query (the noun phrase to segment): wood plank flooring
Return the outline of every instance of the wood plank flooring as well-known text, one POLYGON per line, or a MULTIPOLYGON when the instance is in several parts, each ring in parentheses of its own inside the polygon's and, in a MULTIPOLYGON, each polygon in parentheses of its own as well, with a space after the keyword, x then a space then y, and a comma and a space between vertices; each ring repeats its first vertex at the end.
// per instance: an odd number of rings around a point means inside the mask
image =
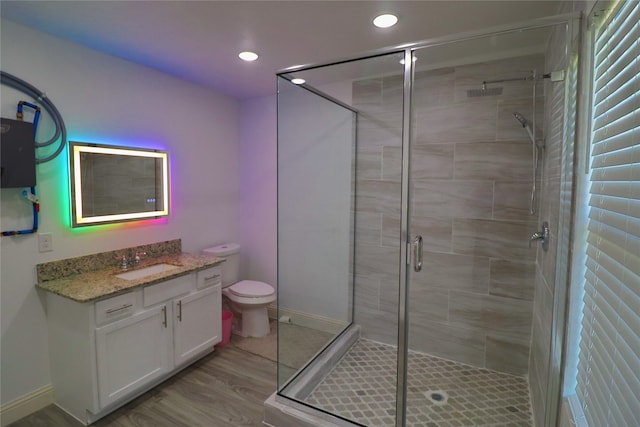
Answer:
MULTIPOLYGON (((92 425, 98 427, 209 427, 262 426, 264 400, 276 390, 276 363, 272 361, 241 350, 232 345, 228 345, 207 356, 138 398, 92 425)), ((78 427, 82 425, 53 404, 10 425, 12 427, 78 427)))

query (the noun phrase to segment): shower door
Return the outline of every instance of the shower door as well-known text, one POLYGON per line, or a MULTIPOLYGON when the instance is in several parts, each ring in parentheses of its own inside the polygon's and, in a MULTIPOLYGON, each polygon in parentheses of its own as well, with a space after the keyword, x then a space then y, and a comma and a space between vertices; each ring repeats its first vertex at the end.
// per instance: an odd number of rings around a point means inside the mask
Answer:
POLYGON ((560 72, 566 69, 566 24, 477 37, 413 50, 413 73, 411 81, 411 130, 409 151, 407 240, 412 254, 407 274, 407 339, 405 415, 406 426, 441 425, 531 425, 533 412, 537 422, 544 420, 544 399, 548 377, 551 319, 547 316, 554 302, 546 299, 547 288, 536 280, 538 243, 529 241, 543 221, 550 221, 556 234, 558 220, 549 207, 549 200, 560 200, 548 178, 559 173, 558 155, 561 151, 565 84, 560 72), (537 411, 532 411, 529 383, 531 387, 537 411))

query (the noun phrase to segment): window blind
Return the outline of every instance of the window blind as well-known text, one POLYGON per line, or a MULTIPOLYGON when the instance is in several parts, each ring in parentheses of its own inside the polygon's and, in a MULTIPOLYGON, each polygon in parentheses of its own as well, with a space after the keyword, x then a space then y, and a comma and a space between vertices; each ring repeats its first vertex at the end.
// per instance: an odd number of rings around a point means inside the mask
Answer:
POLYGON ((585 291, 576 392, 589 427, 613 427, 636 426, 640 417, 640 3, 636 1, 619 1, 595 33, 594 53, 590 186, 585 291))

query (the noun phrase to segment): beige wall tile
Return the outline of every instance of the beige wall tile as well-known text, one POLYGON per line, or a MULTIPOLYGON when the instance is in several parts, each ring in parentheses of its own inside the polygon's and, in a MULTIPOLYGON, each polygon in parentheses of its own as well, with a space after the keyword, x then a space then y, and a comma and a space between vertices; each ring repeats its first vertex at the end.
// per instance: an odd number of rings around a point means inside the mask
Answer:
POLYGON ((380 285, 380 311, 397 315, 399 308, 399 273, 394 276, 391 275, 381 278, 380 285))
POLYGON ((451 325, 465 328, 496 332, 506 334, 516 334, 528 340, 531 328, 532 302, 489 295, 482 295, 468 292, 450 291, 449 314, 449 320, 451 325))
POLYGON ((360 244, 379 245, 381 240, 381 236, 382 214, 378 213, 365 212, 358 210, 355 215, 355 241, 360 244))
POLYGON ((358 150, 364 147, 371 149, 376 147, 380 148, 384 146, 401 146, 402 142, 402 129, 399 127, 384 127, 370 120, 358 120, 357 141, 358 150), (364 122, 361 126, 360 122, 364 122))
MULTIPOLYGON (((411 179, 415 180, 426 179, 448 179, 453 177, 454 146, 450 144, 431 144, 423 146, 414 146, 411 152, 411 179)), ((388 180, 400 181, 402 173, 402 152, 401 147, 384 147, 383 154, 383 179, 388 180)))
POLYGON ((422 109, 416 112, 414 131, 416 144, 463 142, 482 141, 491 141, 495 139, 497 106, 496 101, 479 100, 473 99, 473 101, 455 104, 444 105, 422 109))
POLYGON ((397 324, 398 318, 398 314, 362 309, 358 309, 355 314, 355 322, 362 327, 361 332, 361 337, 391 345, 397 345, 398 341, 397 334, 398 328, 397 324))
POLYGON ((489 181, 474 181, 426 180, 414 183, 412 206, 412 215, 422 217, 434 217, 483 218, 490 218, 492 214, 493 183, 489 181))
MULTIPOLYGON (((383 105, 380 110, 360 110, 360 111, 357 117, 357 126, 358 130, 377 129, 383 129, 392 134, 401 137, 403 115, 402 106, 395 108, 388 107, 383 105)), ((360 140, 366 143, 366 140, 360 140)))
POLYGON ((531 143, 509 141, 507 142, 465 143, 455 144, 454 175, 455 179, 502 180, 531 180, 532 174, 531 143))
POLYGON ((446 179, 453 178, 454 146, 451 144, 430 144, 424 146, 414 145, 410 153, 411 159, 411 179, 415 180, 430 179, 446 179))
POLYGON ((400 215, 401 207, 401 190, 400 183, 394 182, 382 181, 364 180, 358 182, 356 190, 356 207, 358 211, 374 213, 381 213, 391 215, 400 215))
POLYGON ((485 337, 483 333, 458 327, 430 321, 420 322, 410 318, 409 337, 409 349, 424 352, 428 354, 468 364, 479 367, 484 367, 485 337))
POLYGON ((393 247, 397 249, 400 247, 400 240, 401 232, 400 228, 401 224, 400 219, 400 215, 395 216, 383 215, 382 218, 382 230, 381 245, 386 246, 393 247))
POLYGON ((353 82, 352 89, 352 97, 354 105, 355 106, 361 109, 365 109, 372 106, 378 106, 382 104, 382 78, 374 78, 372 79, 360 80, 353 82))
POLYGON ((420 235, 423 237, 423 246, 425 250, 436 252, 451 252, 452 244, 452 226, 453 222, 451 218, 433 218, 417 216, 413 215, 410 221, 409 240, 412 242, 415 236, 420 235))
POLYGON ((362 244, 357 242, 355 249, 355 274, 386 278, 395 278, 399 276, 399 260, 398 251, 396 248, 362 244))
POLYGON ((455 71, 453 68, 441 68, 441 69, 425 71, 416 71, 413 85, 412 102, 418 112, 421 108, 437 106, 454 103, 455 71))
POLYGON ((455 218, 453 224, 453 249, 455 253, 484 256, 522 261, 531 261, 535 259, 535 247, 528 248, 529 238, 538 226, 534 223, 497 220, 471 219, 461 219, 455 218))
POLYGON ((377 146, 369 147, 365 145, 358 145, 356 152, 356 178, 358 181, 363 180, 378 180, 382 179, 382 147, 377 146))
POLYGON ((448 322, 449 292, 445 289, 432 288, 418 285, 411 287, 409 308, 411 321, 417 324, 422 324, 428 321, 448 322))
POLYGON ((421 272, 416 273, 412 273, 412 279, 411 290, 418 286, 434 288, 439 288, 451 290, 461 290, 487 294, 489 287, 489 258, 425 251, 423 254, 423 268, 421 272))
POLYGON ((487 334, 486 341, 486 360, 485 367, 497 371, 510 373, 516 375, 526 375, 528 372, 529 346, 529 340, 523 339, 515 339, 512 337, 496 334, 487 334))
POLYGON ((380 278, 360 274, 356 274, 354 284, 354 303, 356 307, 372 310, 379 310, 379 298, 380 278))
POLYGON ((535 264, 522 262, 498 259, 491 259, 489 287, 490 286, 489 294, 493 295, 526 300, 533 300, 534 292, 535 264))
MULTIPOLYGON (((536 213, 530 214, 532 181, 496 181, 494 189, 493 214, 493 219, 503 219, 525 221, 536 221, 537 217, 536 213)), ((536 191, 536 201, 540 191, 536 191)))
POLYGON ((386 108, 402 111, 404 96, 404 78, 402 65, 400 65, 398 59, 398 69, 396 75, 385 76, 383 79, 383 103, 386 108))
POLYGON ((382 151, 382 176, 384 180, 400 182, 402 177, 402 148, 399 146, 385 146, 382 151))

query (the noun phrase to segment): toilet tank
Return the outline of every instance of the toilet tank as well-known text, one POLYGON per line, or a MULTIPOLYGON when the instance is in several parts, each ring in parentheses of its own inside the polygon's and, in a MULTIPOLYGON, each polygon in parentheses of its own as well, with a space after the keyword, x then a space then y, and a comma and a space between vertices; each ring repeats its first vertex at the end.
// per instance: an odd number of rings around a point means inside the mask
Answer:
POLYGON ((221 264, 222 287, 227 287, 239 281, 240 254, 240 245, 233 243, 224 244, 204 249, 202 253, 213 255, 225 259, 225 262, 221 264))

